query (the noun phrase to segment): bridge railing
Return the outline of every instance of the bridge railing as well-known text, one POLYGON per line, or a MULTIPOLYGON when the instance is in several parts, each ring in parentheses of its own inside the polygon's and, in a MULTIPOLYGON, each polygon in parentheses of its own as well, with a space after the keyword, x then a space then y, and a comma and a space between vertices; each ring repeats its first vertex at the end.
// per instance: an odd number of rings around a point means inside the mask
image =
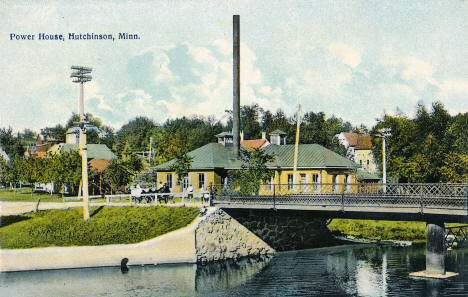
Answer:
POLYGON ((376 183, 309 183, 305 184, 260 184, 256 186, 249 185, 249 187, 238 187, 230 185, 214 185, 213 188, 214 193, 220 195, 228 195, 233 194, 245 196, 269 196, 274 195, 278 196, 291 195, 313 195, 334 194, 338 195, 345 194, 358 194, 386 196, 413 196, 417 197, 422 196, 461 197, 468 195, 468 184, 442 183, 388 183, 386 184, 376 183))
POLYGON ((266 204, 279 205, 283 204, 294 205, 307 205, 361 207, 371 207, 375 206, 419 208, 422 210, 428 208, 467 209, 468 197, 468 184, 408 184, 388 184, 370 183, 348 184, 344 183, 338 184, 325 184, 262 184, 243 188, 223 185, 215 185, 212 189, 214 204, 221 203, 266 204))

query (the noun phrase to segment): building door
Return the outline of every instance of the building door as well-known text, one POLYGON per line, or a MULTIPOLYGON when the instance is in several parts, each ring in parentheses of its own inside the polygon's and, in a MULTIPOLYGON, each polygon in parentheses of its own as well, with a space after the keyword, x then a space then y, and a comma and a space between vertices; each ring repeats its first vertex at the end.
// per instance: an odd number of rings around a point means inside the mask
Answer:
POLYGON ((301 173, 300 175, 300 179, 302 187, 302 192, 307 192, 308 183, 307 180, 307 174, 301 173))

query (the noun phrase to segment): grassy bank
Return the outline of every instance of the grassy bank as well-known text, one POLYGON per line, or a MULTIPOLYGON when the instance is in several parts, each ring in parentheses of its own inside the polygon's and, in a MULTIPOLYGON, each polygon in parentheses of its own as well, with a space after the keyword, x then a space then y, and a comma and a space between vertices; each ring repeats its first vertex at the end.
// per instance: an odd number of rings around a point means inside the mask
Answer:
POLYGON ((135 243, 150 239, 181 228, 186 226, 195 219, 199 212, 197 208, 161 207, 101 207, 95 209, 90 222, 82 221, 82 209, 43 211, 22 216, 11 216, 1 217, 0 238, 1 248, 7 249, 29 248, 55 246, 78 246, 135 243))
POLYGON ((11 201, 32 202, 36 201, 40 198, 42 202, 62 202, 62 194, 53 194, 53 195, 45 193, 32 193, 32 187, 25 187, 27 188, 18 189, 15 191, 4 189, 0 189, 0 201, 11 201))
POLYGON ((329 225, 330 229, 333 231, 337 231, 346 235, 352 235, 358 237, 371 238, 385 240, 426 241, 426 232, 425 234, 426 222, 393 221, 371 220, 334 219, 329 225))

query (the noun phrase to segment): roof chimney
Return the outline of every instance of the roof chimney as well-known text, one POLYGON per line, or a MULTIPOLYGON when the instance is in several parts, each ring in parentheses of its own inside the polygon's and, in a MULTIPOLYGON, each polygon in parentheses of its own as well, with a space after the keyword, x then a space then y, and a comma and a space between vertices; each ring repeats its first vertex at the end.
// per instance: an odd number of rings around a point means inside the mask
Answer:
POLYGON ((233 151, 236 156, 239 156, 240 146, 240 137, 239 133, 240 117, 240 34, 239 15, 233 15, 233 147, 233 151))
POLYGON ((240 141, 243 141, 244 139, 244 132, 242 131, 240 131, 240 141))
POLYGON ((266 139, 266 132, 262 132, 262 139, 266 139))

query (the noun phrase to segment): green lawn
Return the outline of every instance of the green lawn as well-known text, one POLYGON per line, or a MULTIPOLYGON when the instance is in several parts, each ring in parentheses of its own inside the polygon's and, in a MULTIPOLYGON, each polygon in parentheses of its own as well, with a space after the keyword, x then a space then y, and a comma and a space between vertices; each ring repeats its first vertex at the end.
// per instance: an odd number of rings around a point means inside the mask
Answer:
POLYGON ((42 202, 61 202, 62 198, 61 194, 55 194, 51 195, 46 193, 32 193, 32 188, 27 186, 26 188, 18 189, 14 191, 3 189, 0 190, 0 201, 22 201, 24 202, 37 201, 40 197, 42 202))
POLYGON ((358 237, 371 238, 385 240, 397 240, 420 241, 426 241, 426 235, 425 231, 426 223, 422 222, 394 221, 372 220, 334 219, 329 225, 330 229, 348 235, 352 235, 358 237))
POLYGON ((198 208, 178 207, 102 207, 93 209, 92 220, 88 222, 82 221, 82 209, 76 209, 46 211, 20 216, 11 216, 1 217, 0 234, 1 248, 16 249, 55 246, 76 246, 133 243, 144 241, 186 226, 195 219, 199 212, 198 208))

